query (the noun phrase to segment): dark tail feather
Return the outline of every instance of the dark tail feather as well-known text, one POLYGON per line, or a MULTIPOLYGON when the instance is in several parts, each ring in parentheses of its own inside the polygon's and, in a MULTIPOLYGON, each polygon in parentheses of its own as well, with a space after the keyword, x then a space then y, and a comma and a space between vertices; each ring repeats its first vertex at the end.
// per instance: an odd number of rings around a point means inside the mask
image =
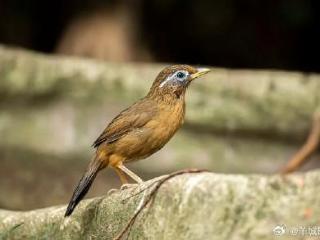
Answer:
POLYGON ((70 216, 75 208, 87 193, 93 182, 98 172, 101 168, 102 165, 100 161, 96 159, 93 159, 93 160, 90 164, 89 168, 80 180, 77 187, 75 189, 71 199, 68 205, 67 209, 65 213, 65 217, 70 216))

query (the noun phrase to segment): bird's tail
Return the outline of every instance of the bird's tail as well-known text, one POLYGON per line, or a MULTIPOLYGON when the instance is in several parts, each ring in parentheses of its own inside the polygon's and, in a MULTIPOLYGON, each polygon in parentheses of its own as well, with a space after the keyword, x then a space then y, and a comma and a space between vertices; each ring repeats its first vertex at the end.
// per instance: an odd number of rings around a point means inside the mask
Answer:
POLYGON ((93 182, 97 174, 103 167, 102 161, 101 161, 96 157, 94 157, 91 161, 86 172, 84 174, 80 180, 76 188, 75 189, 67 208, 66 212, 65 213, 65 217, 70 216, 75 208, 87 193, 93 182))

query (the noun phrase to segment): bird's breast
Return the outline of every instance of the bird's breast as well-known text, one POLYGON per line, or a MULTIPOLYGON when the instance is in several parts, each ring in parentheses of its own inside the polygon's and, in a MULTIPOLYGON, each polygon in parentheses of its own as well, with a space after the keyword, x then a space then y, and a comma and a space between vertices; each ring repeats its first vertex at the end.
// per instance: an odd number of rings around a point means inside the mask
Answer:
POLYGON ((146 128, 148 128, 152 130, 155 139, 156 138, 163 139, 164 142, 167 142, 174 134, 180 127, 183 123, 184 119, 184 104, 176 104, 173 106, 162 106, 162 107, 155 118, 150 121, 146 124, 146 128))
POLYGON ((158 112, 144 127, 136 129, 130 133, 122 139, 117 143, 119 151, 121 151, 121 155, 127 160, 124 161, 130 161, 144 158, 149 156, 163 147, 167 143, 180 127, 183 123, 184 117, 184 104, 177 104, 173 106, 162 106, 158 112), (126 145, 124 147, 119 145, 126 145))

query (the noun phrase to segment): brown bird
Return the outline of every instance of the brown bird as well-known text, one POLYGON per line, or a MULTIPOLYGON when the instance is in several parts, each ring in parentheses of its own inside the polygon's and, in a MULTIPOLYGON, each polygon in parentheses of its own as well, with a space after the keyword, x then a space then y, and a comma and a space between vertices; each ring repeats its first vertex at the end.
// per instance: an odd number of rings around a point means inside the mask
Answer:
POLYGON ((191 81, 209 72, 209 69, 201 68, 196 68, 186 65, 175 65, 166 68, 161 71, 155 80, 147 96, 138 101, 115 117, 93 144, 96 149, 95 155, 92 159, 86 171, 75 189, 66 211, 65 216, 69 216, 77 205, 88 191, 98 172, 106 167, 112 167, 118 174, 122 183, 127 183, 126 174, 139 183, 143 180, 123 165, 126 163, 145 158, 162 148, 170 139, 184 122, 185 110, 185 92, 191 81))

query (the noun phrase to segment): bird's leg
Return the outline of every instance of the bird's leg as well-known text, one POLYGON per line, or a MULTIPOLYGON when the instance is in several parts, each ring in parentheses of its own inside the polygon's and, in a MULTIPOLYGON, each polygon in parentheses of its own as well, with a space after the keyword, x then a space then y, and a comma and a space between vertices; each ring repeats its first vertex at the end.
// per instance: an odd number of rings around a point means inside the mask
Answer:
POLYGON ((123 184, 127 184, 128 182, 128 180, 124 173, 120 168, 116 167, 114 168, 122 183, 123 184))
POLYGON ((125 165, 120 164, 116 167, 118 168, 128 175, 129 176, 138 183, 142 183, 144 181, 141 178, 124 166, 125 165))
MULTIPOLYGON (((116 167, 114 167, 114 169, 116 172, 120 179, 122 184, 121 189, 122 190, 130 187, 127 187, 132 184, 128 184, 128 180, 125 174, 120 168, 116 167)), ((119 191, 116 189, 112 189, 108 191, 108 195, 114 194, 112 193, 119 191)))

